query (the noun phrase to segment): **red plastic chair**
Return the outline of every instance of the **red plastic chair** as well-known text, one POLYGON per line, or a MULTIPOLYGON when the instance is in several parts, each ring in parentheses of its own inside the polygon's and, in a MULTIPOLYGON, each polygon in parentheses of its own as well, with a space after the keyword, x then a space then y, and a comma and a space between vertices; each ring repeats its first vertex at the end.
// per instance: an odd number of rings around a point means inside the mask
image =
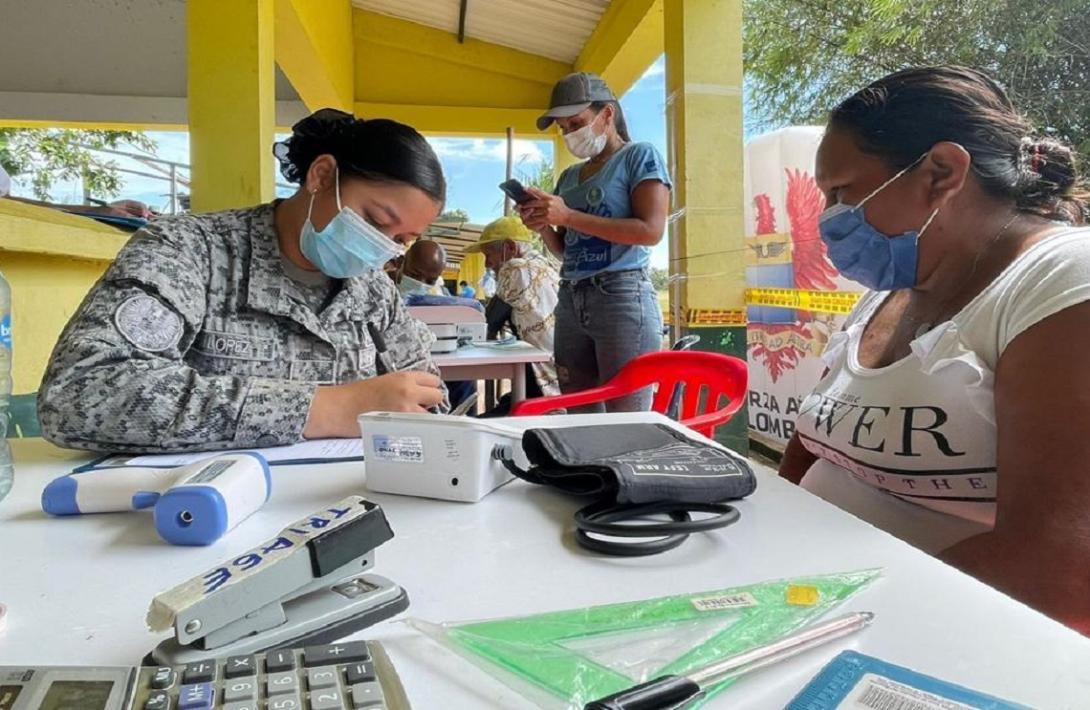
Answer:
POLYGON ((526 400, 512 406, 510 416, 529 416, 546 414, 555 410, 608 401, 634 393, 648 386, 656 386, 652 407, 655 412, 666 413, 677 385, 684 382, 685 388, 680 410, 679 422, 710 438, 717 427, 727 422, 744 405, 748 383, 748 370, 744 360, 722 354, 696 351, 662 351, 643 355, 632 360, 613 378, 604 385, 576 393, 526 400))

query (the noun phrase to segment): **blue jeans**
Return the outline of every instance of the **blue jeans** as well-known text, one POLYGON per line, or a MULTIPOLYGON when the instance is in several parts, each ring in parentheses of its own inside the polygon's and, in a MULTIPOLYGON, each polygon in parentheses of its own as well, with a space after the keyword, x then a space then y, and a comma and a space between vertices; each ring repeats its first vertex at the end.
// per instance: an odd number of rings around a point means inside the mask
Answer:
MULTIPOLYGON (((603 384, 616 375, 624 365, 637 356, 662 349, 662 316, 654 288, 643 270, 630 270, 604 273, 575 282, 561 281, 555 315, 555 359, 562 393, 578 392, 603 384)), ((653 392, 648 388, 634 394, 602 404, 570 409, 570 413, 643 411, 649 409, 653 392)))

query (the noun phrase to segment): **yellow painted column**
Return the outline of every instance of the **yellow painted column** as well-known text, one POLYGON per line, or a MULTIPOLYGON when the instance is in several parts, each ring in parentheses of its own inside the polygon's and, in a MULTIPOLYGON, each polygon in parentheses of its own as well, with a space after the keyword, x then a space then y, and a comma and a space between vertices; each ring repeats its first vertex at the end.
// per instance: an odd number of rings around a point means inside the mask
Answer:
POLYGON ((742 0, 665 0, 665 29, 668 150, 675 182, 675 211, 684 210, 674 222, 670 237, 676 271, 689 276, 682 283, 683 307, 690 309, 743 309, 744 276, 743 255, 744 243, 742 105, 742 0))
MULTIPOLYGON (((743 259, 744 229, 742 87, 742 0, 664 0, 664 43, 666 51, 667 135, 671 173, 675 180, 670 233, 671 273, 680 277, 671 293, 674 322, 688 331, 697 329, 702 338, 700 347, 744 358, 746 350, 744 310, 745 268, 743 259)), ((717 438, 741 451, 747 447, 745 411, 717 431, 717 438)))
POLYGON ((188 110, 192 183, 191 202, 193 211, 203 212, 251 205, 271 200, 274 196, 275 180, 272 152, 275 117, 274 56, 274 0, 188 0, 187 5, 188 49, 188 110))

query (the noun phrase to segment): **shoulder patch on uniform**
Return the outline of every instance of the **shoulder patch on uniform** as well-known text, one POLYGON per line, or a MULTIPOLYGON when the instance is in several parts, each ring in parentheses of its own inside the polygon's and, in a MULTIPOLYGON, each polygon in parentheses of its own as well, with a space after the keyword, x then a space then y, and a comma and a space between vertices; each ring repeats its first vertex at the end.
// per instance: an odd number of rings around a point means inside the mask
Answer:
POLYGON ((114 319, 118 331, 137 348, 150 352, 160 352, 173 347, 180 341, 183 330, 183 322, 181 316, 150 295, 142 294, 131 297, 120 304, 115 312, 114 319))

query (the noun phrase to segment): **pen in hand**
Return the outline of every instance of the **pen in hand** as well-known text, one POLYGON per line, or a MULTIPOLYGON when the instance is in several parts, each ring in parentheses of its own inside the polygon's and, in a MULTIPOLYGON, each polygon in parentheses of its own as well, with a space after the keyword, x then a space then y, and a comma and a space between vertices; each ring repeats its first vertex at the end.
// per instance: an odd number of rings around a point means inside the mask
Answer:
POLYGON ((366 325, 369 335, 376 349, 376 370, 378 375, 388 374, 394 371, 389 359, 385 341, 383 336, 376 325, 372 322, 368 321, 366 325))
MULTIPOLYGON (((376 367, 376 374, 380 376, 393 373, 396 370, 391 362, 383 334, 375 323, 368 321, 366 324, 367 331, 375 347, 376 353, 375 359, 376 367)), ((440 413, 439 407, 431 407, 427 410, 433 413, 440 413)))

